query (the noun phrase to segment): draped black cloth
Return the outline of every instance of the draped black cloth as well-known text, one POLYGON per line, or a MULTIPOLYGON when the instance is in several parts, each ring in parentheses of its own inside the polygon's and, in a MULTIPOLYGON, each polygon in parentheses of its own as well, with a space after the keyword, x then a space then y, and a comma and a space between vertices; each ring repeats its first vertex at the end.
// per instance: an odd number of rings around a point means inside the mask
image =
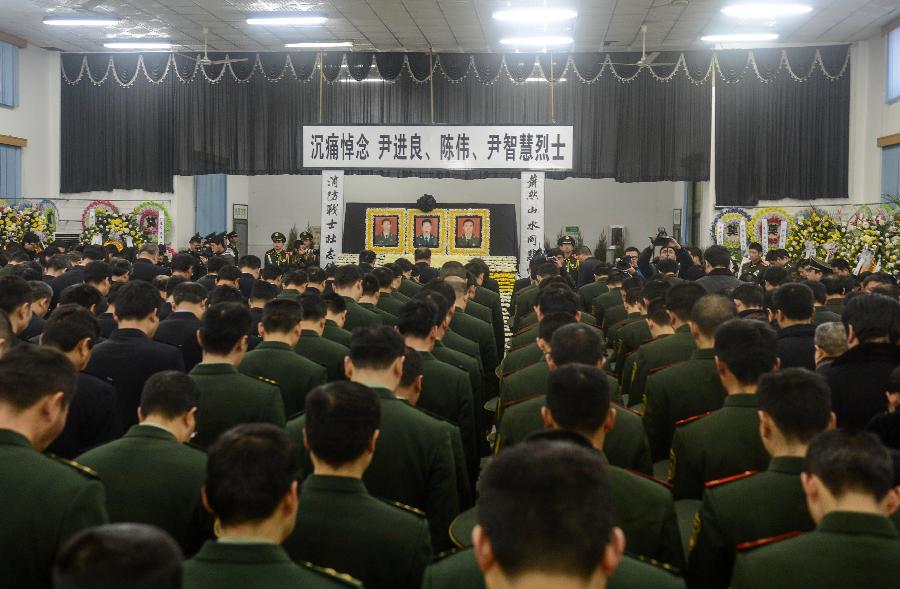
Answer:
MULTIPOLYGON (((227 56, 248 61, 202 67, 186 56, 162 54, 64 54, 62 61, 62 193, 135 187, 155 191, 172 191, 172 176, 217 173, 243 175, 320 173, 301 168, 301 129, 303 124, 430 124, 448 124, 561 124, 575 127, 574 169, 547 173, 550 178, 580 177, 613 178, 622 182, 709 180, 712 78, 716 62, 713 52, 663 52, 655 59, 660 65, 642 69, 627 65, 639 59, 638 54, 426 54, 325 52, 321 71, 314 53, 232 53, 227 56)), ((838 56, 810 48, 806 82, 785 79, 784 107, 789 112, 813 103, 838 115, 845 106, 831 89, 811 98, 807 89, 818 74, 835 87, 848 76, 832 81, 823 72, 841 71, 844 63, 838 56)), ((518 172, 507 170, 438 171, 430 170, 364 170, 349 173, 455 178, 518 177, 518 172)), ((750 169, 759 170, 759 154, 729 153, 730 124, 717 124, 717 158, 752 158, 750 169)), ((751 94, 758 83, 755 71, 735 66, 721 73, 736 77, 735 92, 751 94)), ((818 148, 828 151, 832 148, 808 140, 806 127, 800 126, 797 139, 811 145, 810 152, 793 165, 816 169, 822 161, 818 148)), ((747 106, 717 100, 717 116, 738 118, 733 109, 747 106)), ((754 112, 766 113, 759 104, 767 93, 757 90, 752 100, 754 112)), ((773 194, 791 189, 779 183, 767 192, 773 194)), ((828 177, 820 189, 832 196, 828 177)))

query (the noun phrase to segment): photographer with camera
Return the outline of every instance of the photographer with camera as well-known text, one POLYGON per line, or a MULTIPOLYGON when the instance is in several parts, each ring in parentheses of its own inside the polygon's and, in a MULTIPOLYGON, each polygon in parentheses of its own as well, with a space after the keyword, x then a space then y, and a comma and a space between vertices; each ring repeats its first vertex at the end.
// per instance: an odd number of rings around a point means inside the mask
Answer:
POLYGON ((657 278, 665 279, 677 277, 685 280, 687 270, 694 265, 692 257, 688 251, 684 248, 674 238, 669 237, 664 227, 658 227, 658 234, 654 237, 650 237, 650 245, 641 252, 637 262, 638 268, 643 275, 651 280, 657 278), (655 247, 660 248, 658 257, 651 263, 655 247))

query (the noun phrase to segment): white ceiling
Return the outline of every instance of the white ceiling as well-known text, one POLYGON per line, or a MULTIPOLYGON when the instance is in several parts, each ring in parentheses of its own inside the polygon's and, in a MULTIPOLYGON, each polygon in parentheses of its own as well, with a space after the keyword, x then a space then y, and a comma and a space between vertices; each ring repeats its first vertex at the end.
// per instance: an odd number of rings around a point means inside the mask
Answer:
POLYGON ((498 43, 501 36, 542 33, 544 27, 505 27, 491 19, 492 12, 500 7, 544 4, 571 7, 579 12, 573 24, 546 26, 546 33, 569 33, 575 40, 574 51, 618 50, 640 49, 639 26, 648 24, 648 49, 685 49, 702 46, 698 38, 704 34, 770 29, 781 34, 780 44, 852 42, 879 34, 880 27, 900 15, 900 0, 807 0, 815 7, 812 13, 768 25, 738 22, 718 13, 727 0, 692 0, 686 5, 672 5, 669 0, 325 0, 0 0, 0 30, 25 38, 32 44, 70 51, 103 51, 103 42, 109 38, 166 37, 185 48, 202 48, 202 28, 208 26, 210 50, 231 51, 283 50, 286 42, 321 41, 353 41, 355 50, 400 51, 509 51, 498 43), (86 4, 98 12, 112 12, 125 19, 115 27, 97 29, 44 26, 41 21, 47 14, 62 13, 86 4), (267 27, 246 25, 247 13, 262 11, 287 11, 305 7, 328 16, 328 23, 315 27, 267 27))

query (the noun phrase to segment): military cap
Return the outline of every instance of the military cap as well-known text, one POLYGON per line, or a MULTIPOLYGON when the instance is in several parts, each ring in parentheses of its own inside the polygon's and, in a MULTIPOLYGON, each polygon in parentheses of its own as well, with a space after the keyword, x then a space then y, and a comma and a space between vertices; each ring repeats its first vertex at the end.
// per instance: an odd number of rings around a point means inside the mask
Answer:
POLYGON ((189 243, 201 243, 202 239, 199 233, 200 232, 197 232, 189 239, 189 243))
POLYGON ((276 232, 272 233, 270 237, 272 242, 285 242, 286 238, 284 234, 276 231, 276 232))
POLYGON ((228 233, 227 233, 226 237, 231 238, 236 238, 238 237, 238 233, 236 231, 232 231, 228 233))
POLYGON ((311 232, 305 231, 303 232, 302 232, 298 235, 298 239, 301 241, 307 240, 307 239, 311 241, 313 240, 313 236, 311 232))
POLYGON ((805 264, 807 267, 815 269, 825 274, 829 274, 833 272, 833 268, 829 265, 823 261, 816 257, 808 259, 805 264))
POLYGON ((559 238, 557 242, 558 247, 564 244, 568 244, 573 246, 577 245, 575 240, 572 236, 566 235, 559 238))

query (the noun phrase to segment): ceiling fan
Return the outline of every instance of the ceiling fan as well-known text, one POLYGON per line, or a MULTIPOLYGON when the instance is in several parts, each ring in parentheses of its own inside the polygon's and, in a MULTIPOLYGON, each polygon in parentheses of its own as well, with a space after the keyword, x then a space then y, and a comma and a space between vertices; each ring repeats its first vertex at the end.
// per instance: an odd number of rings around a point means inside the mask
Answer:
POLYGON ((208 34, 208 28, 203 26, 203 34, 204 38, 203 53, 202 57, 197 57, 180 53, 178 55, 194 61, 200 66, 205 66, 245 62, 250 61, 246 58, 240 58, 234 59, 228 58, 220 60, 211 60, 208 56, 207 50, 208 46, 207 40, 208 34))
POLYGON ((640 28, 642 47, 641 57, 637 62, 629 63, 617 63, 613 62, 612 65, 629 66, 643 68, 653 66, 674 66, 678 64, 674 63, 658 63, 654 61, 659 54, 659 52, 654 52, 649 55, 646 52, 646 41, 647 25, 643 23, 640 28))

